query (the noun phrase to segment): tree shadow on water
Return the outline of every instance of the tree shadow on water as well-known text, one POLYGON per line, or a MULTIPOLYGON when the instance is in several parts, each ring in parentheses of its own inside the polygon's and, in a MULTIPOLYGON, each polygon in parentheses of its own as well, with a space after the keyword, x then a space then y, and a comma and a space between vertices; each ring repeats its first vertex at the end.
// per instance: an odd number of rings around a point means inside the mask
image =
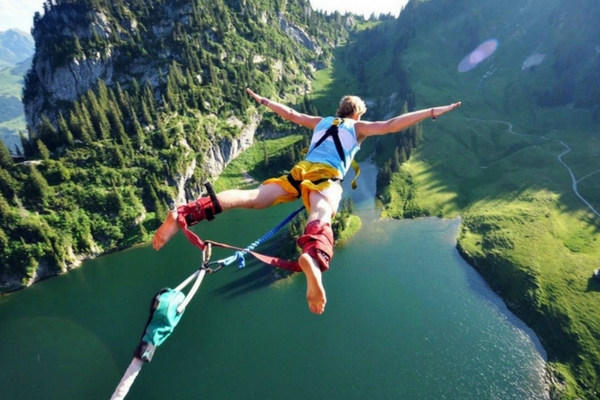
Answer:
POLYGON ((258 261, 247 261, 246 269, 252 269, 252 272, 236 279, 225 285, 215 290, 214 293, 229 299, 246 294, 252 291, 264 288, 276 281, 276 277, 273 271, 273 267, 268 266, 258 261))

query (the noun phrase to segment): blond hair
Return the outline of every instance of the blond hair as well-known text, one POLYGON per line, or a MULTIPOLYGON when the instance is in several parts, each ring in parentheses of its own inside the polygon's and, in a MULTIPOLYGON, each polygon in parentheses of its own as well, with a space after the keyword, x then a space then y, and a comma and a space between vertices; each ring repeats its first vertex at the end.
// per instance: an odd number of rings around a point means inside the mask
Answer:
POLYGON ((365 104, 361 98, 356 96, 352 96, 348 95, 343 97, 340 102, 339 108, 336 112, 336 116, 342 118, 346 118, 351 116, 355 114, 359 116, 363 115, 366 112, 367 108, 365 104))

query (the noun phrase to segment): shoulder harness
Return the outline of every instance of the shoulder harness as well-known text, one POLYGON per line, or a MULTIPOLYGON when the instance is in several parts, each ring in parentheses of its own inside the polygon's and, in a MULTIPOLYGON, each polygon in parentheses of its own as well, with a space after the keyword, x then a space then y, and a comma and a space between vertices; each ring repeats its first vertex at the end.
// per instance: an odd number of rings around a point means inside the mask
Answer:
MULTIPOLYGON (((315 144, 312 151, 323 143, 327 138, 332 137, 339 157, 345 167, 346 165, 346 161, 343 147, 339 137, 339 125, 344 122, 342 118, 335 118, 331 126, 327 129, 325 133, 315 144)), ((360 173, 360 167, 356 161, 352 158, 351 165, 355 172, 355 176, 351 184, 353 189, 357 188, 356 180, 360 173)), ((298 192, 298 197, 301 197, 300 183, 301 183, 292 178, 291 174, 288 174, 287 179, 298 192)), ((315 184, 320 184, 328 179, 322 179, 312 182, 315 184)), ((308 149, 304 148, 303 152, 309 154, 308 149)))

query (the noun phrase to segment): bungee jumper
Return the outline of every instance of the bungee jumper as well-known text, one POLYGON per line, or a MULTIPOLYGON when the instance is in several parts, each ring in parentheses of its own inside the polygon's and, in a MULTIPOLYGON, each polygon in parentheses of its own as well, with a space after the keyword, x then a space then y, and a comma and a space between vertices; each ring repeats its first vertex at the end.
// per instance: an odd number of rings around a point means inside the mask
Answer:
POLYGON ((168 288, 161 289, 152 299, 149 316, 141 338, 134 352, 134 357, 112 395, 111 400, 120 400, 124 399, 145 362, 150 362, 157 347, 169 337, 180 320, 187 305, 198 289, 206 273, 216 272, 222 267, 237 261, 241 268, 244 264, 244 254, 250 254, 270 265, 291 270, 304 272, 307 280, 307 300, 310 311, 316 314, 324 313, 326 296, 322 281, 322 272, 328 269, 332 258, 334 241, 331 222, 337 210, 342 194, 341 182, 352 165, 359 174, 354 158, 363 141, 368 137, 401 131, 429 117, 433 119, 460 106, 460 102, 404 114, 385 121, 369 122, 360 120, 366 109, 364 102, 357 96, 343 96, 335 117, 320 117, 299 113, 284 105, 260 96, 246 88, 250 96, 285 119, 313 130, 311 142, 305 159, 294 166, 288 175, 266 180, 258 188, 249 190, 228 190, 216 194, 209 183, 205 183, 208 195, 171 210, 153 237, 152 246, 158 251, 181 229, 191 243, 202 251, 202 266, 174 289, 168 288), (211 220, 224 211, 236 208, 261 209, 277 204, 293 201, 302 198, 303 205, 262 237, 244 249, 212 241, 204 241, 187 228, 203 220, 211 220), (297 262, 284 260, 254 252, 254 248, 267 240, 305 208, 309 214, 304 233, 296 240, 303 252, 297 262), (210 260, 212 245, 237 250, 232 256, 212 262, 210 260), (181 291, 194 281, 187 295, 181 291))
MULTIPOLYGON (((308 213, 308 218, 304 234, 297 238, 297 243, 303 252, 296 263, 287 264, 288 268, 303 271, 307 281, 306 297, 310 311, 316 314, 323 314, 326 303, 326 295, 322 280, 322 273, 328 269, 332 258, 334 241, 331 223, 342 196, 341 182, 347 173, 362 142, 369 137, 398 132, 430 117, 434 119, 460 106, 460 102, 411 112, 383 121, 370 122, 360 120, 368 108, 358 96, 343 96, 335 116, 321 117, 300 113, 287 106, 261 96, 246 88, 247 93, 258 103, 268 108, 286 120, 314 131, 306 157, 292 168, 289 174, 266 180, 258 188, 246 190, 236 189, 213 193, 171 210, 155 234, 152 243, 154 250, 160 250, 181 228, 190 242, 202 249, 206 244, 187 228, 203 220, 211 220, 221 213, 235 208, 262 209, 281 203, 290 202, 300 198, 308 213)), ((272 258, 264 262, 274 265, 278 263, 272 258)))

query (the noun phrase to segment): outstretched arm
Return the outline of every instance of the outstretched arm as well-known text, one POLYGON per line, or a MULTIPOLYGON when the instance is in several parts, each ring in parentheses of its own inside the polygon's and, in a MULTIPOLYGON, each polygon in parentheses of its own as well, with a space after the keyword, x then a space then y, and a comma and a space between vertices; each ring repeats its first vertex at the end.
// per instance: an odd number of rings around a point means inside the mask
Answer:
POLYGON ((355 129, 359 143, 370 136, 380 135, 397 132, 405 129, 419 122, 428 118, 436 119, 438 117, 460 106, 462 102, 458 102, 449 105, 430 108, 407 113, 385 121, 378 121, 374 122, 364 121, 358 121, 355 125, 355 129))
POLYGON ((257 94, 248 88, 245 91, 259 103, 269 108, 283 118, 292 122, 310 129, 314 129, 319 122, 321 121, 322 117, 312 116, 298 112, 285 105, 279 103, 268 99, 257 94))

